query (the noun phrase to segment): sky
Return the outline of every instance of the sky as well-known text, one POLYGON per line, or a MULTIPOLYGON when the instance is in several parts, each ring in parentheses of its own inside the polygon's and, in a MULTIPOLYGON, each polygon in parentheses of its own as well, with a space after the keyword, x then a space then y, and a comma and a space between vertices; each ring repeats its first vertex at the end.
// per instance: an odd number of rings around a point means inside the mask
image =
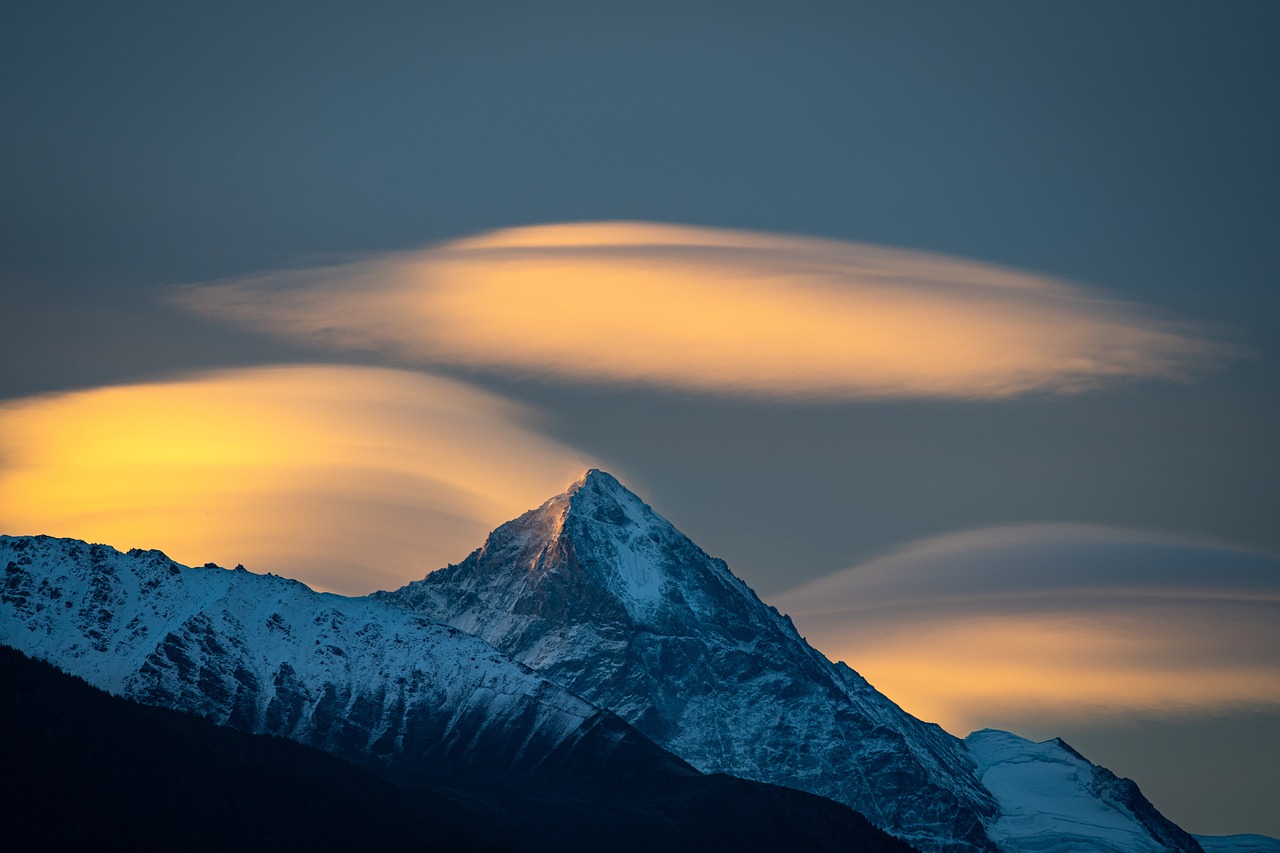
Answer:
POLYGON ((1134 779, 1165 813, 1195 833, 1280 832, 1273 768, 1280 759, 1280 567, 1280 201, 1280 10, 1270 3, 572 3, 13 4, 1 11, 0 323, 0 529, 160 548, 186 563, 242 564, 350 595, 398 585, 465 556, 495 526, 562 490, 590 465, 607 469, 794 619, 816 647, 856 668, 906 708, 961 734, 985 724, 1069 742, 1088 757, 1134 779))

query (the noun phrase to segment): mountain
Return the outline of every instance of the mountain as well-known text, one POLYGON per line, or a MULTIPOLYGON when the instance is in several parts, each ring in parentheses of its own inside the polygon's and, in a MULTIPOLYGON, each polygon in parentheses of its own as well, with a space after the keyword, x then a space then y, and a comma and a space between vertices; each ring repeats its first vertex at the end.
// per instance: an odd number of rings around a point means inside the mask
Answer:
POLYGON ((1037 744, 1004 731, 986 729, 970 734, 964 741, 978 762, 981 781, 993 793, 1001 807, 1000 818, 987 830, 1003 851, 1035 851, 1052 850, 1067 853, 1154 853, 1197 848, 1188 842, 1188 835, 1166 819, 1142 796, 1136 784, 1088 761, 1059 738, 1037 744))
POLYGON ((357 599, 317 593, 295 581, 246 571, 179 566, 159 551, 119 551, 74 540, 0 536, 0 643, 29 653, 118 696, 197 715, 243 731, 279 735, 361 764, 392 780, 457 802, 516 849, 608 847, 616 849, 894 849, 853 810, 926 851, 1201 850, 1196 841, 1158 813, 1134 784, 1090 763, 1058 740, 1036 745, 1008 733, 983 731, 961 740, 904 712, 843 663, 832 663, 802 640, 791 622, 610 476, 594 469, 562 495, 500 527, 467 559, 398 590, 357 599))
MULTIPOLYGON (((218 740, 167 718, 156 736, 154 716, 142 719, 117 707, 86 722, 68 720, 58 731, 98 731, 95 742, 141 744, 137 757, 71 749, 56 735, 33 740, 34 724, 20 727, 51 764, 17 761, 18 750, 6 750, 8 772, 54 779, 53 790, 127 792, 123 806, 136 821, 159 807, 156 780, 138 785, 133 766, 156 767, 156 752, 188 751, 192 737, 226 788, 241 784, 244 768, 205 753, 249 753, 250 765, 292 785, 299 765, 320 768, 339 788, 317 791, 316 803, 332 802, 356 816, 394 811, 388 834, 410 825, 399 818, 431 816, 452 803, 463 820, 444 821, 445 837, 471 832, 503 849, 772 849, 793 844, 816 850, 898 851, 904 848, 847 807, 810 794, 722 776, 702 775, 615 716, 568 692, 474 637, 387 602, 316 593, 298 582, 242 570, 181 567, 158 551, 119 551, 64 538, 0 536, 0 643, 36 657, 115 695, 194 715, 244 732, 278 735, 358 763, 412 792, 350 803, 338 795, 365 786, 312 759, 261 757, 265 748, 218 740)), ((218 820, 217 808, 198 799, 204 820, 218 820)), ((173 772, 174 764, 161 762, 157 772, 173 772)))
POLYGON ((115 848, 131 850, 235 849, 251 839, 253 848, 292 850, 346 849, 417 850, 428 836, 438 850, 481 851, 503 849, 478 813, 458 800, 427 790, 404 788, 368 770, 285 739, 242 733, 192 715, 143 705, 111 695, 13 649, 0 647, 0 724, 7 735, 0 770, 0 814, 8 847, 15 850, 92 849, 108 837, 115 848))
MULTIPOLYGON (((967 743, 904 712, 845 664, 831 662, 805 642, 789 619, 764 603, 719 560, 709 556, 611 476, 594 469, 562 495, 500 527, 468 558, 393 592, 374 594, 481 638, 570 691, 618 714, 647 736, 704 772, 721 772, 810 791, 850 805, 893 834, 927 851, 1033 850, 1042 825, 1025 820, 1012 778, 1020 761, 1044 764, 1045 747, 1015 738, 994 760, 986 736, 967 743)), ((1196 841, 1160 815, 1133 786, 1079 759, 1090 782, 1048 796, 1093 803, 1084 820, 1104 820, 1156 849, 1199 851, 1196 841)), ((1081 828, 1082 837, 1104 837, 1081 828)))
POLYGON ((150 704, 203 715, 243 730, 281 735, 346 757, 374 760, 384 767, 408 771, 426 765, 464 773, 482 773, 498 767, 504 775, 555 775, 562 766, 598 767, 604 776, 614 756, 686 773, 678 760, 658 750, 614 716, 565 691, 472 636, 381 602, 316 593, 296 580, 212 567, 192 569, 175 564, 159 551, 120 552, 71 540, 0 537, 0 564, 6 564, 0 642, 47 661, 110 692, 150 704))

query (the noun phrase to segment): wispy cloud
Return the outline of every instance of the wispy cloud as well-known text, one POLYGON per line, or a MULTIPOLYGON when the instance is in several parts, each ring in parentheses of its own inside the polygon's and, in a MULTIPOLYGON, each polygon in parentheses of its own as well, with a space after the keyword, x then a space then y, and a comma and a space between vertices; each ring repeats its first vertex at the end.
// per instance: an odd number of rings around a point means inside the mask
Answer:
POLYGON ((469 553, 492 527, 536 505, 580 474, 588 460, 522 426, 529 413, 514 404, 460 383, 404 371, 356 367, 292 366, 218 372, 154 383, 109 387, 0 404, 0 529, 7 533, 46 533, 105 542, 118 547, 156 547, 185 563, 217 562, 284 574, 327 590, 360 593, 417 578, 469 553))
POLYGON ((186 307, 262 330, 340 347, 380 351, 414 364, 456 365, 595 383, 625 383, 767 398, 838 399, 889 397, 999 398, 1031 392, 1076 392, 1121 379, 1182 377, 1217 361, 1227 350, 1139 306, 1115 301, 1058 280, 962 259, 839 241, 647 223, 605 222, 511 228, 414 252, 387 253, 333 266, 281 271, 179 289, 174 298, 186 307))
POLYGON ((925 541, 788 592, 775 600, 816 647, 851 664, 904 707, 962 733, 998 721, 1047 714, 1059 718, 1138 713, 1157 716, 1224 711, 1246 707, 1280 707, 1280 558, 1149 534, 1081 525, 1037 525, 974 531, 925 541))

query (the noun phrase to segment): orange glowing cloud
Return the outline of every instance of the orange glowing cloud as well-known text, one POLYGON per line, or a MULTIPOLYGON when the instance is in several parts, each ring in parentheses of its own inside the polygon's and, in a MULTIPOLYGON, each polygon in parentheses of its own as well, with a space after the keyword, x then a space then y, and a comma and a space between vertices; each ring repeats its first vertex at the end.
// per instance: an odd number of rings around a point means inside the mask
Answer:
POLYGON ((983 726, 1036 718, 1077 719, 1132 714, 1163 716, 1254 708, 1280 708, 1280 558, 1128 531, 1076 525, 1037 525, 954 534, 923 542, 788 592, 775 600, 814 645, 832 658, 844 659, 906 709, 960 733, 983 726))
POLYGON ((0 529, 9 534, 46 533, 129 547, 161 548, 180 562, 247 566, 296 578, 322 589, 356 594, 397 585, 467 555, 491 528, 539 503, 586 468, 589 461, 522 426, 529 413, 514 404, 460 383, 403 371, 356 367, 294 366, 216 372, 174 380, 36 397, 0 405, 0 529))
POLYGON ((532 226, 503 230, 414 252, 391 253, 328 267, 284 271, 179 289, 175 299, 190 308, 252 327, 341 347, 388 352, 411 363, 459 365, 587 382, 636 384, 767 398, 834 399, 889 397, 1000 398, 1034 391, 1073 392, 1113 380, 1150 377, 1177 378, 1218 359, 1225 350, 1143 310, 1046 277, 950 257, 852 243, 719 229, 622 222, 532 226))

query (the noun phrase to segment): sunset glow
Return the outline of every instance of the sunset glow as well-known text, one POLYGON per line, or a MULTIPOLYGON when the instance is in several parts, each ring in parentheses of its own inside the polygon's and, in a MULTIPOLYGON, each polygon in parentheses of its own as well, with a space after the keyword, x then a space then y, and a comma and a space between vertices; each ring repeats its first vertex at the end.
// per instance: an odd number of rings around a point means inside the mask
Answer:
POLYGON ((644 223, 605 222, 512 228, 419 251, 383 255, 336 266, 284 271, 183 289, 175 298, 190 308, 256 328, 341 347, 387 352, 412 363, 453 364, 594 383, 623 383, 769 398, 824 399, 899 397, 1000 398, 1034 391, 1076 392, 1118 379, 1180 377, 1218 361, 1226 351, 1133 305, 1116 302, 1053 279, 962 259, 839 241, 644 223))
MULTIPOLYGON (((101 548, 159 550, 193 571, 169 573, 161 557, 120 557, 163 574, 267 592, 230 596, 218 608, 255 632, 279 610, 273 589, 319 589, 324 608, 426 579, 443 567, 503 568, 444 594, 449 571, 399 597, 425 614, 457 605, 457 632, 512 639, 508 653, 702 770, 705 756, 759 756, 718 770, 808 790, 827 780, 857 792, 841 801, 924 852, 1196 848, 1147 824, 1103 844, 1071 838, 1090 809, 1125 824, 1112 788, 1053 761, 1039 769, 1078 793, 1057 802, 989 735, 964 746, 915 720, 888 736, 882 723, 904 709, 959 735, 988 726, 1037 742, 1059 737, 1091 762, 1137 784, 1158 813, 1195 835, 1280 835, 1280 156, 1280 2, 1190 3, 198 3, 72 3, 8 3, 0 32, 5 107, 0 212, 0 548, 14 549, 0 597, 0 628, 15 642, 65 616, 50 642, 107 648, 96 667, 120 676, 131 659, 187 668, 156 621, 130 653, 97 622, 164 597, 125 582, 107 607, 101 548), (667 540, 665 522, 633 531, 593 496, 595 467, 689 538, 667 540), (748 588, 811 644, 783 656, 772 610, 739 619, 748 588), (705 579, 703 553, 729 567, 724 600, 662 578, 705 579), (92 577, 76 607, 60 577, 80 558, 92 577), (816 654, 842 662, 885 695, 882 700, 816 654), (560 518, 567 489, 594 512, 560 518), (956 771, 956 787, 935 797, 928 782, 956 771), (813 685, 825 710, 808 710, 797 684, 813 685), (35 551, 48 556, 49 584, 37 580, 35 551), (1014 809, 990 811, 1007 787, 1014 809)), ((346 751, 365 720, 409 719, 395 706, 380 712, 318 670, 306 698, 319 725, 285 727, 346 751)), ((236 698, 225 720, 242 728, 251 708, 235 666, 215 667, 192 632, 194 681, 165 695, 236 698)), ((108 787, 24 737, 32 769, 8 760, 17 780, 76 774, 92 807, 108 787)), ((291 709, 273 634, 264 634, 257 719, 291 709)), ((522 763, 535 753, 489 726, 446 741, 470 762, 515 742, 522 763)), ((505 840, 553 823, 475 791, 510 814, 475 823, 505 840)), ((376 672, 345 657, 359 684, 393 701, 402 666, 376 672)), ((420 739, 369 729, 375 763, 420 739)), ((151 800, 132 797, 110 817, 140 827, 151 800)), ((577 772, 564 761, 539 763, 536 783, 577 772)), ((511 768, 496 766, 491 778, 524 797, 511 768)), ((665 805, 661 831, 693 838, 665 805)), ((1238 853, 1239 840, 1201 843, 1206 853, 1238 853)), ((468 651, 464 671, 494 671, 468 651)), ((175 845, 201 831, 180 820, 175 845)), ((472 701, 449 724, 479 717, 472 701)))
POLYGON ((856 662, 857 670, 908 710, 960 734, 998 721, 1050 716, 1063 720, 1138 715, 1162 717, 1280 706, 1280 563, 1275 558, 1141 533, 1075 525, 1038 525, 953 534, 920 543, 788 592, 775 602, 793 617, 810 642, 832 658, 856 662))
POLYGON ((530 508, 577 476, 585 466, 581 457, 521 426, 526 413, 515 405, 459 383, 395 370, 303 365, 220 372, 164 382, 111 387, 16 401, 0 406, 0 528, 6 532, 71 536, 121 547, 161 548, 181 563, 236 565, 292 576, 320 588, 357 594, 404 582, 467 555, 493 526, 530 508))

